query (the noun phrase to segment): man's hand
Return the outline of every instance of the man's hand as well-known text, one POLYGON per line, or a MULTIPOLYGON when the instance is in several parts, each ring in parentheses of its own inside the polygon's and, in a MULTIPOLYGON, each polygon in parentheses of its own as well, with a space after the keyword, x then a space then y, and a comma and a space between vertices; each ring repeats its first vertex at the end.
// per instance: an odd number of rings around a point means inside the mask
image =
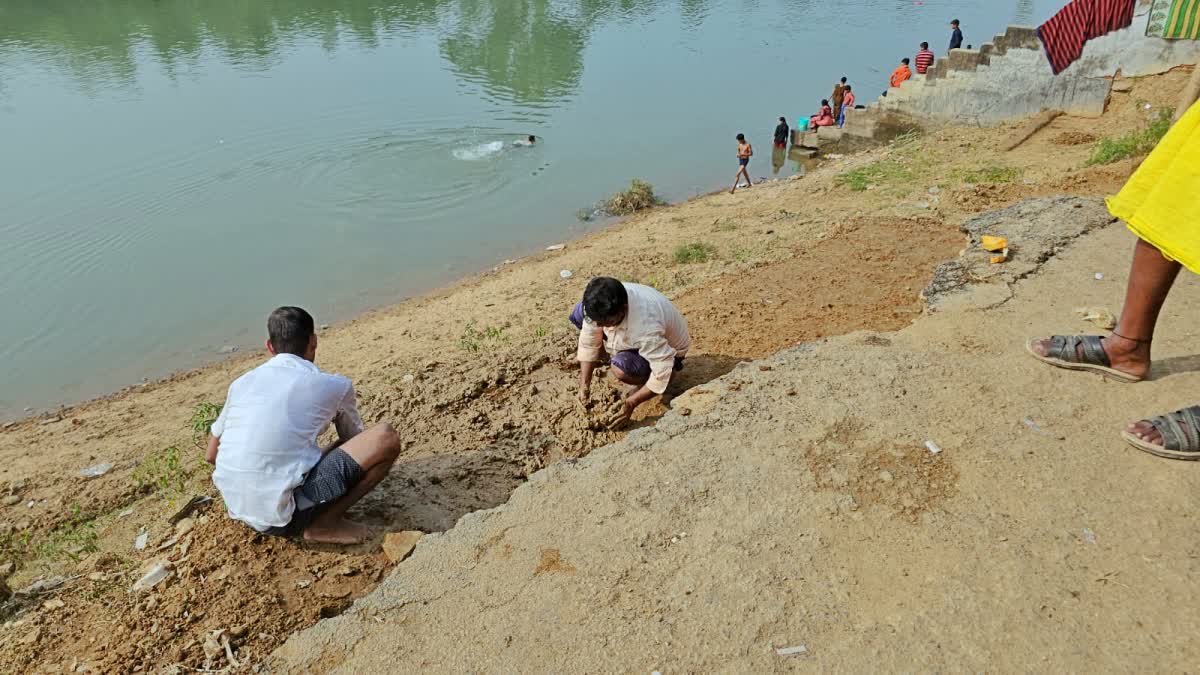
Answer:
POLYGON ((579 386, 579 401, 586 407, 589 397, 590 386, 593 373, 597 363, 591 362, 581 362, 579 386))
POLYGON ((617 414, 609 425, 609 429, 616 430, 621 429, 629 423, 636 408, 656 395, 648 387, 643 386, 626 397, 623 402, 621 410, 617 414))
POLYGON ((208 442, 206 452, 205 461, 211 465, 215 465, 215 461, 218 453, 219 445, 219 437, 214 436, 210 436, 208 442))
POLYGON ((619 430, 627 426, 637 405, 633 403, 627 398, 623 401, 621 409, 609 424, 609 428, 613 430, 619 430))

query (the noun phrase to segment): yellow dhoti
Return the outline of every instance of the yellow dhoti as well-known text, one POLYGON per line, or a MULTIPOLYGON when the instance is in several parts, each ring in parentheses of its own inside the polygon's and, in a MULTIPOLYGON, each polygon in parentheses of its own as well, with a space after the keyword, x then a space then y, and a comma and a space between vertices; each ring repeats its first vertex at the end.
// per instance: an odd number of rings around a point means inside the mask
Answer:
POLYGON ((1126 222, 1130 230, 1171 259, 1179 262, 1194 273, 1200 274, 1200 102, 1196 102, 1171 129, 1118 193, 1106 201, 1112 215, 1126 222))

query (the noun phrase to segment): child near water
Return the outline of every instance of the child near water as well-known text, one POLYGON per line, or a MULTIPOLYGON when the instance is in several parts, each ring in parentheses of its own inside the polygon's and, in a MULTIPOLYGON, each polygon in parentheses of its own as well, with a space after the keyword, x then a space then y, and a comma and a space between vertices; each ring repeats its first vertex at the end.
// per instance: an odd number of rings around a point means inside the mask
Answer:
POLYGON ((738 133, 736 139, 738 144, 737 153, 739 168, 735 176, 734 184, 731 190, 732 195, 735 191, 739 184, 741 177, 745 177, 746 187, 751 187, 752 183, 748 171, 748 164, 753 154, 753 148, 742 133, 738 133))

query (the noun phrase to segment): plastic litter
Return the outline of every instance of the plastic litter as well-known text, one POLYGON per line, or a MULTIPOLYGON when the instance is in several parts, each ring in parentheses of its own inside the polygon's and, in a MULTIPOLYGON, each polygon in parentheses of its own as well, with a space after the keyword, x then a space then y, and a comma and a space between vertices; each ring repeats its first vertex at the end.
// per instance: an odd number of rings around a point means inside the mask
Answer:
POLYGON ((157 585, 170 576, 172 567, 171 563, 164 561, 156 564, 131 587, 131 592, 140 592, 148 590, 157 585))
POLYGON ((777 655, 782 656, 791 656, 804 655, 808 653, 807 645, 792 646, 794 647, 779 648, 775 650, 777 655))
POLYGON ((1097 544, 1097 539, 1095 533, 1089 528, 1085 527, 1082 531, 1083 537, 1086 542, 1090 544, 1097 544))
POLYGON ((999 236, 983 235, 981 238, 981 245, 984 250, 991 252, 998 252, 1007 248, 1007 238, 999 236))
POLYGON ((148 543, 149 533, 143 527, 135 539, 134 544, 134 548, 139 551, 144 550, 148 543))
POLYGON ((1051 433, 1039 427, 1031 417, 1025 417, 1022 421, 1030 430, 1038 434, 1057 440, 1065 440, 1065 437, 1051 433))
POLYGON ((1117 321, 1115 315, 1106 308, 1081 307, 1072 310, 1077 314, 1085 321, 1089 321, 1098 326, 1105 329, 1110 329, 1115 328, 1117 321))
POLYGON ((927 440, 924 445, 931 453, 936 455, 941 453, 943 451, 938 444, 931 440, 927 440))
POLYGON ((567 246, 564 244, 555 244, 546 247, 545 251, 557 251, 564 250, 567 246))
POLYGON ((112 463, 101 463, 81 470, 80 469, 79 474, 84 477, 91 478, 102 476, 112 469, 112 463))
POLYGON ((569 279, 573 277, 573 272, 569 270, 560 270, 560 277, 564 279, 569 279))
POLYGON ((1103 280, 1104 276, 1102 273, 1098 272, 1094 274, 1094 278, 1099 281, 1099 280, 1103 280))

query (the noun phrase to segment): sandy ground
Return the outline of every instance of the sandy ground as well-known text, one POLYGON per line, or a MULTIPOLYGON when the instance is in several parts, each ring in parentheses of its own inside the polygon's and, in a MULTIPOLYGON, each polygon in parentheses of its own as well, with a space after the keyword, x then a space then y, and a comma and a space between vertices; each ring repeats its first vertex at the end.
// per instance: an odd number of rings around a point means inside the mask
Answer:
MULTIPOLYGON (((647 430, 671 408, 746 362, 795 345, 862 330, 891 331, 907 326, 923 309, 918 294, 939 262, 956 255, 965 240, 956 228, 969 216, 1032 196, 1055 194, 1102 195, 1117 189, 1134 164, 1079 169, 1090 148, 1078 135, 1136 124, 1144 115, 1133 102, 1164 103, 1188 74, 1176 73, 1137 84, 1132 94, 1116 94, 1105 121, 1062 118, 1007 155, 997 151, 1014 127, 946 130, 908 144, 827 162, 802 180, 765 183, 733 195, 719 193, 641 215, 556 251, 508 265, 444 290, 322 331, 318 364, 354 378, 366 420, 391 422, 403 431, 407 447, 391 477, 358 508, 356 516, 382 530, 460 531, 461 516, 503 504, 529 476, 623 438, 597 423, 617 393, 598 386, 588 415, 574 403, 573 334, 564 317, 592 275, 607 274, 654 285, 675 298, 690 320, 696 347, 665 399, 640 411, 634 427, 647 430), (854 192, 832 180, 838 174, 880 160, 917 168, 917 178, 854 192), (1020 177, 1002 184, 968 183, 965 173, 994 165, 1015 167, 1020 177), (679 264, 671 258, 676 245, 707 242, 716 252, 706 263, 679 264)), ((124 672, 228 666, 228 655, 204 650, 214 631, 227 630, 236 661, 256 663, 296 630, 337 614, 377 585, 391 565, 375 542, 347 551, 314 548, 255 535, 223 517, 218 503, 200 508, 180 532, 165 519, 193 494, 213 494, 188 425, 197 404, 222 402, 228 382, 263 359, 261 353, 247 355, 0 429, 0 557, 15 564, 8 585, 18 590, 61 577, 63 586, 10 599, 0 609, 0 662, 21 670, 124 672), (126 593, 145 568, 165 558, 173 564, 172 576, 149 594, 126 593), (101 462, 113 465, 102 477, 86 479, 78 471, 101 462), (142 530, 148 534, 144 551, 131 545, 142 530)), ((958 473, 948 471, 925 496, 962 494, 958 473)), ((543 565, 550 572, 567 563, 548 553, 543 565)), ((749 438, 768 429, 743 428, 749 438)))
MULTIPOLYGON (((785 350, 681 395, 659 423, 575 462, 557 464, 533 476, 502 507, 470 515, 451 531, 426 538, 377 590, 340 616, 292 637, 269 664, 272 672, 376 673, 406 671, 664 672, 883 671, 1187 672, 1200 661, 1194 626, 1200 618, 1196 516, 1200 466, 1164 460, 1131 449, 1117 434, 1123 421, 1196 403, 1200 386, 1200 357, 1197 353, 1200 282, 1189 275, 1176 289, 1164 314, 1152 381, 1132 386, 1044 366, 1023 354, 1023 341, 1030 336, 1089 329, 1072 311, 1077 303, 1114 307, 1122 296, 1133 238, 1096 203, 1044 202, 1033 209, 1052 222, 1097 230, 1064 247, 997 307, 992 281, 959 293, 945 308, 896 333, 860 332, 785 350)), ((1035 259, 1053 253, 1020 237, 1022 255, 1035 259)), ((1012 236, 1023 214, 1014 212, 996 228, 1012 236)))

